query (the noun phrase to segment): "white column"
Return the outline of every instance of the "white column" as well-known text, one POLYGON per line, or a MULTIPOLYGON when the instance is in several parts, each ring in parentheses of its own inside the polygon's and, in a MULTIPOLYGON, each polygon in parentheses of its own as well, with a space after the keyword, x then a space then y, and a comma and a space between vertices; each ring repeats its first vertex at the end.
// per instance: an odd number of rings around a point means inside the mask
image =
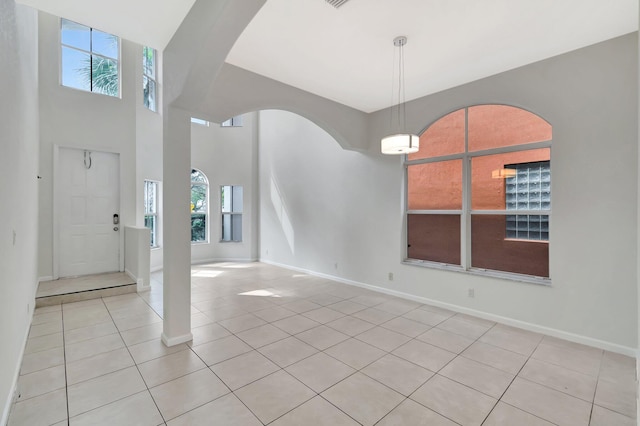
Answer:
POLYGON ((162 340, 165 345, 172 346, 192 340, 191 327, 191 274, 190 270, 191 258, 190 201, 191 148, 190 127, 190 114, 183 110, 167 106, 164 111, 163 126, 163 249, 164 266, 163 271, 163 327, 162 340))

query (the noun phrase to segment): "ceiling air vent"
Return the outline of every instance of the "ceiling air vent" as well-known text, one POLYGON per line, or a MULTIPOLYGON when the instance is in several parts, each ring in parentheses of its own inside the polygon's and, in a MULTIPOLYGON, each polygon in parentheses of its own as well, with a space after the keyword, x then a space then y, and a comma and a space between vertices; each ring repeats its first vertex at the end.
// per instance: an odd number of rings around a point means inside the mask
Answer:
POLYGON ((338 8, 345 4, 348 0, 325 0, 327 3, 335 7, 336 8, 338 8))

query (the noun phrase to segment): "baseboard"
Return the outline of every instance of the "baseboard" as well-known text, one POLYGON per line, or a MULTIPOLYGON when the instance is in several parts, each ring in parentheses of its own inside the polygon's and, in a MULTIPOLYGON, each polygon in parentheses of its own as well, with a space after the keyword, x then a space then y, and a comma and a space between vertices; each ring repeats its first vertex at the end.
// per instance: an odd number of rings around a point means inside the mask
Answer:
POLYGON ((635 358, 637 358, 640 354, 638 349, 617 344, 573 333, 489 313, 410 294, 398 291, 359 282, 335 276, 275 262, 269 260, 261 259, 261 262, 303 273, 320 277, 390 295, 438 307, 465 314, 530 331, 609 351, 635 358))
POLYGON ((138 293, 147 292, 145 291, 150 291, 151 289, 150 283, 145 284, 144 279, 140 278, 138 278, 136 284, 136 289, 138 293))
POLYGON ((54 280, 53 276, 43 276, 38 278, 38 282, 54 281, 52 280, 54 280))
POLYGON ((30 329, 33 319, 35 309, 34 305, 31 310, 31 315, 26 328, 21 351, 18 358, 18 362, 16 368, 12 382, 11 390, 5 403, 1 418, 0 419, 0 425, 7 425, 9 418, 10 412, 13 404, 16 397, 17 388, 20 372, 28 338, 30 329))
POLYGON ((636 357, 636 408, 637 414, 636 418, 639 419, 637 424, 640 424, 640 348, 636 357))
POLYGON ((233 262, 246 263, 256 262, 260 260, 256 258, 212 258, 210 259, 199 259, 191 262, 192 265, 200 265, 210 263, 233 262))
POLYGON ((177 345, 188 342, 193 340, 193 336, 192 333, 190 333, 183 335, 170 338, 167 337, 164 332, 163 332, 161 336, 161 339, 164 344, 168 347, 176 346, 177 345))
POLYGON ((138 280, 138 279, 135 274, 134 274, 129 270, 125 268, 124 272, 125 272, 127 276, 133 280, 133 282, 137 282, 138 280))

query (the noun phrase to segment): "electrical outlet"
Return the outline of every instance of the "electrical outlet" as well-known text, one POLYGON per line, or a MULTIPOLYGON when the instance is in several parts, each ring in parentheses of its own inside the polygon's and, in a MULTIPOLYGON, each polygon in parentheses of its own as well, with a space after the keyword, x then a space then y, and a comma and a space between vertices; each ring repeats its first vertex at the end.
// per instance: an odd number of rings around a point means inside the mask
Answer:
POLYGON ((389 272, 388 275, 388 279, 389 281, 393 281, 394 280, 394 276, 393 272, 389 272))
POLYGON ((469 288, 468 291, 468 297, 473 298, 475 297, 475 289, 473 288, 469 288))

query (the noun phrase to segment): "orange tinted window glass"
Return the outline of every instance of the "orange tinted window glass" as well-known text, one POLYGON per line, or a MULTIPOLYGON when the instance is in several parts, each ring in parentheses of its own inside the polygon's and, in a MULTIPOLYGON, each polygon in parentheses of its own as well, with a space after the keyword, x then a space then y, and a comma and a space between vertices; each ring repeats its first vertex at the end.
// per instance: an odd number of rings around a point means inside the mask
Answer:
MULTIPOLYGON (((471 174, 472 172, 472 210, 505 210, 506 197, 505 192, 508 179, 501 173, 507 165, 530 163, 550 160, 550 148, 543 148, 539 149, 476 157, 472 159, 471 174)), ((509 171, 515 173, 514 169, 509 171)))
POLYGON ((469 151, 475 151, 551 140, 552 136, 551 125, 536 115, 525 110, 513 107, 501 105, 482 105, 468 108, 468 135, 469 151))
POLYGON ((411 165, 408 168, 408 206, 409 210, 460 210, 462 207, 462 160, 454 160, 450 161, 411 165))
POLYGON ((441 118, 430 126, 420 137, 420 150, 416 153, 408 155, 409 160, 435 157, 453 154, 463 153, 465 148, 464 140, 465 122, 465 110, 463 109, 449 114, 441 118))

